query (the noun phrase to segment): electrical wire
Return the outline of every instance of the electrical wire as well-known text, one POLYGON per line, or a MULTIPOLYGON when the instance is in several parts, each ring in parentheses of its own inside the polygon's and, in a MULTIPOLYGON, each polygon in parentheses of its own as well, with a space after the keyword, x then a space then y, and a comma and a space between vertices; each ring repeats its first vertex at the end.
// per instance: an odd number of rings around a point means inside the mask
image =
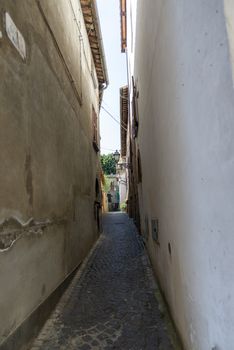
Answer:
POLYGON ((115 152, 116 150, 111 149, 103 147, 100 148, 103 150, 107 150, 108 151, 115 152))
POLYGON ((129 98, 124 96, 120 94, 120 97, 125 100, 128 101, 129 99, 129 98))
POLYGON ((79 36, 80 40, 82 43, 83 52, 85 57, 88 68, 89 68, 89 65, 88 60, 86 54, 86 52, 83 41, 83 37, 81 29, 81 25, 80 21, 77 20, 77 18, 75 10, 71 1, 72 0, 69 0, 70 7, 72 11, 74 20, 78 29, 79 33, 79 36))
MULTIPOLYGON (((111 108, 103 99, 102 103, 105 105, 109 112, 110 113, 111 113, 113 117, 115 117, 119 122, 120 118, 119 117, 115 115, 111 112, 110 112, 111 108)), ((125 124, 122 120, 122 124, 127 128, 127 124, 125 124)))
MULTIPOLYGON (((102 102, 105 104, 109 111, 111 110, 111 107, 103 100, 102 102)), ((114 117, 119 121, 120 118, 116 116, 113 115, 114 114, 110 112, 108 112, 112 114, 113 118, 114 117)), ((120 122, 124 125, 123 126, 127 128, 127 124, 124 122, 122 121, 120 122)))
POLYGON ((126 132, 127 130, 127 128, 125 127, 123 122, 121 122, 114 117, 105 107, 101 106, 101 107, 113 120, 121 126, 121 128, 123 128, 126 132))

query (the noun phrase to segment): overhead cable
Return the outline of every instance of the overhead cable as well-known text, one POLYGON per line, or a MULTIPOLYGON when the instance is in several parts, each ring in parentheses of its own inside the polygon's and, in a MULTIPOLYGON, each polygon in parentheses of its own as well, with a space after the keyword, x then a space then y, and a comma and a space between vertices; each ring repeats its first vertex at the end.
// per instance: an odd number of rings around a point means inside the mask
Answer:
POLYGON ((126 132, 127 130, 127 128, 125 127, 123 122, 121 122, 114 117, 105 107, 101 106, 101 107, 113 120, 121 126, 121 128, 123 128, 126 132))

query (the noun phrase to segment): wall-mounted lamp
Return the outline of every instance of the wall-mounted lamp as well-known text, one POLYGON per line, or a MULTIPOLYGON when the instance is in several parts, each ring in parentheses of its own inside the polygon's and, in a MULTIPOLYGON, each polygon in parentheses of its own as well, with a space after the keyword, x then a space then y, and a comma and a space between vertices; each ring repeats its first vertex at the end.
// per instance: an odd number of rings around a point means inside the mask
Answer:
POLYGON ((117 149, 113 154, 113 156, 115 160, 116 163, 118 163, 120 158, 120 154, 117 149))

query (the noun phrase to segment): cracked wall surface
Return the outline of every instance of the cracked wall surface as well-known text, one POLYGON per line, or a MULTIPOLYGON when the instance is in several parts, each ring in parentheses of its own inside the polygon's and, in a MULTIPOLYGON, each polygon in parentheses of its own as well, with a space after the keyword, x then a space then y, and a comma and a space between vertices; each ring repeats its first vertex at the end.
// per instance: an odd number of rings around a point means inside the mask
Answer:
POLYGON ((93 62, 79 1, 59 1, 1 0, 0 5, 0 147, 0 275, 1 282, 0 297, 0 346, 7 338, 51 293, 83 259, 98 236, 97 227, 93 213, 93 205, 95 198, 95 180, 99 173, 99 160, 92 144, 92 107, 98 112, 99 103, 98 90, 94 86, 93 80, 97 75, 91 76, 93 62), (6 18, 8 22, 15 24, 7 29, 6 18))

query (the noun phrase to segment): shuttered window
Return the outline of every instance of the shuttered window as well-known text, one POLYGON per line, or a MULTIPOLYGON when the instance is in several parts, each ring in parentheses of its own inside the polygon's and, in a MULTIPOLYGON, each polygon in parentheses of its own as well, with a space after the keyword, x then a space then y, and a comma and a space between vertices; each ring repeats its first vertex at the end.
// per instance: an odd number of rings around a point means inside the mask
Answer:
POLYGON ((93 106, 92 108, 92 116, 93 132, 93 146, 96 152, 100 151, 99 150, 98 133, 98 123, 97 114, 93 106))

